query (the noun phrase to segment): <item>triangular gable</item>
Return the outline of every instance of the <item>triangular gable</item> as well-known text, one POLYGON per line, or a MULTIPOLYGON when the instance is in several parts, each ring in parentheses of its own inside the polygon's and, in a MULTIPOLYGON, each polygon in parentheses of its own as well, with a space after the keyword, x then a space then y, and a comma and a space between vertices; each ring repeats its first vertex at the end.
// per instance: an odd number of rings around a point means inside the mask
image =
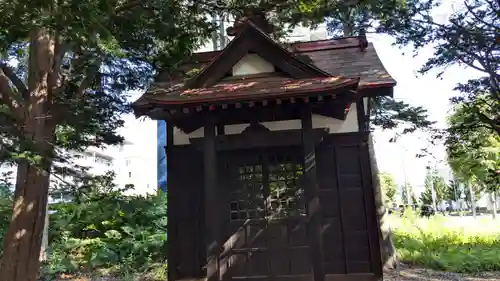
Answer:
POLYGON ((217 58, 216 58, 197 75, 189 80, 185 84, 185 88, 194 88, 211 87, 221 80, 244 56, 251 52, 255 53, 262 58, 275 66, 291 77, 299 79, 303 78, 326 77, 331 77, 328 73, 321 70, 315 66, 297 57, 292 53, 281 46, 268 36, 252 23, 248 22, 244 30, 231 41, 217 58))

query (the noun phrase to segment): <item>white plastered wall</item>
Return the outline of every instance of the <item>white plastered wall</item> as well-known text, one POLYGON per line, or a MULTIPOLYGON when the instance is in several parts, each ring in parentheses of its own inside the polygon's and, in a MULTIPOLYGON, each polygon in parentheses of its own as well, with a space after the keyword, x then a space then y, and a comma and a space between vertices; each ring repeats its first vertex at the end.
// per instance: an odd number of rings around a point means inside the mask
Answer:
POLYGON ((247 54, 237 63, 233 66, 232 71, 232 76, 247 75, 263 73, 271 73, 275 71, 274 65, 265 60, 257 54, 247 54))
MULTIPOLYGON (((352 103, 346 120, 341 120, 314 114, 312 117, 313 128, 327 128, 331 134, 340 133, 357 132, 358 130, 356 104, 352 103)), ((273 65, 256 54, 246 54, 239 62, 233 66, 232 71, 233 76, 254 74, 261 73, 267 73, 276 71, 273 65)), ((288 130, 297 129, 301 129, 301 120, 287 120, 289 121, 263 122, 262 124, 272 131, 288 130)), ((203 128, 200 128, 189 134, 185 134, 177 128, 174 128, 174 145, 184 145, 190 143, 189 139, 203 137, 203 128)), ((240 134, 249 124, 240 124, 236 125, 225 125, 225 134, 228 135, 240 134)), ((367 98, 364 98, 364 109, 367 113, 367 98)))
MULTIPOLYGON (((331 134, 340 133, 357 132, 358 130, 356 104, 352 103, 350 109, 345 121, 319 115, 313 114, 312 118, 313 128, 327 128, 331 134)), ((264 122, 262 124, 272 131, 288 130, 297 129, 301 129, 301 120, 290 120, 286 121, 264 122)), ((189 138, 198 138, 203 137, 203 126, 189 134, 184 133, 177 128, 174 128, 174 145, 181 145, 190 144, 189 138)), ((240 134, 249 124, 240 124, 236 125, 225 125, 225 134, 228 135, 240 134)))

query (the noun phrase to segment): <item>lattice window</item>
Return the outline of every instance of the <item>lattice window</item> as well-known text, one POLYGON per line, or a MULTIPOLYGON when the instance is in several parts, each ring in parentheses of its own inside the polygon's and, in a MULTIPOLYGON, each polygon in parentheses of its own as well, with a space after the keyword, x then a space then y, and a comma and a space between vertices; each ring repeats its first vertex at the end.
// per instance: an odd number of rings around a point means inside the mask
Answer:
POLYGON ((292 216, 305 215, 305 210, 302 198, 303 198, 303 191, 299 185, 299 179, 303 173, 301 164, 296 163, 290 159, 285 159, 277 162, 278 159, 269 159, 274 161, 269 163, 269 194, 267 205, 267 213, 269 219, 277 219, 292 216))
POLYGON ((238 169, 239 180, 236 184, 237 188, 231 193, 230 212, 230 220, 241 220, 263 218, 264 216, 263 180, 263 176, 262 165, 258 164, 259 165, 250 165, 240 166, 238 169))
POLYGON ((303 173, 303 168, 299 161, 290 157, 286 157, 280 153, 266 155, 260 159, 259 164, 238 166, 237 171, 238 177, 233 184, 234 189, 231 195, 230 208, 230 221, 236 220, 257 219, 263 218, 270 219, 279 219, 294 216, 305 215, 305 210, 303 202, 303 192, 299 185, 299 180, 303 173))

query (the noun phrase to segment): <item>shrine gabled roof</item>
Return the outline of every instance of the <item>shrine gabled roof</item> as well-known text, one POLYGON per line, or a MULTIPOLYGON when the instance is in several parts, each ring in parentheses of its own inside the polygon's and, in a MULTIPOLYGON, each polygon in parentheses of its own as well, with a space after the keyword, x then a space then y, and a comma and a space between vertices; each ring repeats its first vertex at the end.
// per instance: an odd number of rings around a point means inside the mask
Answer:
POLYGON ((280 69, 291 77, 298 79, 302 78, 327 77, 331 75, 317 67, 313 64, 302 59, 283 47, 272 39, 251 22, 247 22, 246 26, 242 32, 237 36, 206 66, 194 77, 185 82, 185 88, 194 88, 209 87, 215 85, 241 59, 249 53, 253 52, 280 69))
POLYGON ((338 39, 289 44, 286 48, 276 42, 249 21, 246 28, 222 51, 200 53, 196 53, 181 66, 187 72, 194 69, 202 69, 197 75, 183 82, 179 78, 173 79, 164 73, 159 75, 154 86, 133 104, 136 114, 140 115, 144 114, 155 105, 159 106, 172 105, 192 105, 196 103, 206 105, 223 102, 237 102, 247 100, 292 97, 297 95, 305 97, 304 93, 327 91, 334 95, 336 91, 355 90, 371 88, 383 88, 392 94, 392 88, 396 83, 384 68, 378 57, 372 44, 367 43, 365 37, 350 37, 338 39), (225 75, 230 72, 232 67, 248 53, 255 53, 279 69, 276 73, 255 77, 233 76, 233 81, 229 81, 225 75), (281 78, 275 76, 281 74, 281 78))
MULTIPOLYGON (((352 77, 360 77, 360 88, 369 88, 394 87, 397 83, 386 70, 378 56, 375 48, 372 43, 368 43, 366 48, 362 48, 359 36, 322 40, 290 43, 288 49, 292 50, 296 56, 308 58, 313 65, 332 76, 352 77)), ((193 69, 202 69, 207 66, 223 52, 221 51, 206 52, 194 53, 188 61, 182 65, 182 69, 187 72, 193 69)), ((157 80, 160 83, 171 83, 176 81, 171 79, 169 75, 165 72, 160 74, 157 80)))

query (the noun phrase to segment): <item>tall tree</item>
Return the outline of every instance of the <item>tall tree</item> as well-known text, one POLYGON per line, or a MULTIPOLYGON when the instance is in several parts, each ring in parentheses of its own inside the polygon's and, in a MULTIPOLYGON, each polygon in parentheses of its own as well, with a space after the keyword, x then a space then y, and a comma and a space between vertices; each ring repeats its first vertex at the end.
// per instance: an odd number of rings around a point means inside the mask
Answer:
MULTIPOLYGON (((385 25, 391 18, 399 16, 407 18, 410 18, 416 14, 430 11, 434 5, 421 5, 419 0, 411 0, 407 1, 391 1, 391 4, 386 3, 382 4, 375 1, 370 1, 360 2, 355 5, 344 5, 332 7, 327 11, 327 24, 328 30, 332 36, 354 36, 365 32, 378 33, 382 33, 386 32, 385 25)), ((370 101, 371 105, 371 124, 376 127, 383 129, 397 129, 402 133, 409 133, 421 129, 428 129, 432 126, 433 122, 429 121, 427 110, 420 106, 412 106, 402 101, 398 101, 389 97, 375 97, 370 101)))
POLYGON ((446 181, 443 176, 439 175, 439 173, 435 170, 434 169, 433 180, 433 184, 435 191, 436 195, 436 199, 439 204, 442 204, 442 200, 446 200, 446 193, 447 185, 446 181))
POLYGON ((445 179, 440 175, 437 169, 428 167, 427 171, 424 186, 425 184, 425 190, 421 197, 424 201, 429 202, 425 204, 432 204, 435 209, 441 206, 442 201, 445 200, 445 195, 447 187, 445 179), (430 202, 429 201, 430 198, 430 202))
POLYGON ((392 175, 386 172, 381 172, 383 173, 379 173, 379 179, 381 184, 381 188, 384 196, 384 203, 388 206, 393 203, 395 202, 395 197, 397 193, 397 185, 392 175))
POLYGON ((443 199, 447 201, 451 212, 452 210, 453 212, 453 202, 457 202, 460 198, 461 192, 460 185, 457 181, 451 180, 447 183, 444 193, 444 197, 443 199))
POLYGON ((430 205, 434 207, 433 193, 432 188, 433 190, 432 183, 432 178, 430 175, 426 175, 425 182, 424 187, 425 185, 425 188, 423 192, 421 193, 420 197, 420 201, 425 205, 430 205))
POLYGON ((70 160, 68 150, 81 150, 88 146, 98 146, 120 142, 121 138, 116 133, 116 129, 122 125, 120 114, 129 111, 123 94, 128 90, 142 88, 148 84, 157 67, 171 66, 173 70, 180 59, 187 56, 198 43, 200 38, 205 38, 211 29, 204 15, 206 11, 195 2, 150 0, 146 1, 97 0, 85 1, 36 1, 18 0, 1 2, 0 17, 0 53, 5 54, 0 62, 0 144, 2 148, 2 160, 16 163, 18 168, 15 189, 12 219, 4 240, 4 248, 0 274, 0 281, 36 281, 39 265, 38 256, 44 224, 49 183, 49 175, 53 172, 61 173, 67 171, 62 169, 70 160))
MULTIPOLYGON (((500 190, 500 176, 498 171, 500 170, 500 136, 494 131, 489 128, 484 127, 473 130, 463 131, 462 130, 454 131, 447 137, 446 142, 448 157, 448 163, 460 180, 479 187, 489 193, 493 195, 497 194, 500 190)), ((450 115, 448 121, 451 127, 457 127, 466 122, 469 111, 468 104, 460 104, 455 107, 454 112, 450 115)), ((493 212, 493 216, 496 217, 496 212, 493 212)))
POLYGON ((415 191, 414 193, 413 186, 408 182, 401 186, 401 198, 404 203, 405 204, 412 205, 418 203, 418 201, 416 198, 415 191))
MULTIPOLYGON (((462 7, 454 11, 445 23, 438 22, 428 13, 419 11, 408 17, 394 17, 384 22, 379 30, 396 36, 398 44, 405 45, 412 44, 417 50, 429 44, 433 44, 435 52, 419 71, 422 73, 426 73, 433 69, 440 69, 438 76, 442 75, 448 66, 455 65, 463 66, 478 71, 482 74, 480 77, 460 82, 456 87, 457 95, 452 98, 452 102, 467 108, 462 115, 464 122, 451 127, 451 131, 473 131, 477 128, 485 128, 500 135, 500 46, 499 42, 500 26, 500 2, 496 0, 464 0, 458 3, 462 7)), ((422 6, 435 6, 434 0, 420 0, 422 6)))

